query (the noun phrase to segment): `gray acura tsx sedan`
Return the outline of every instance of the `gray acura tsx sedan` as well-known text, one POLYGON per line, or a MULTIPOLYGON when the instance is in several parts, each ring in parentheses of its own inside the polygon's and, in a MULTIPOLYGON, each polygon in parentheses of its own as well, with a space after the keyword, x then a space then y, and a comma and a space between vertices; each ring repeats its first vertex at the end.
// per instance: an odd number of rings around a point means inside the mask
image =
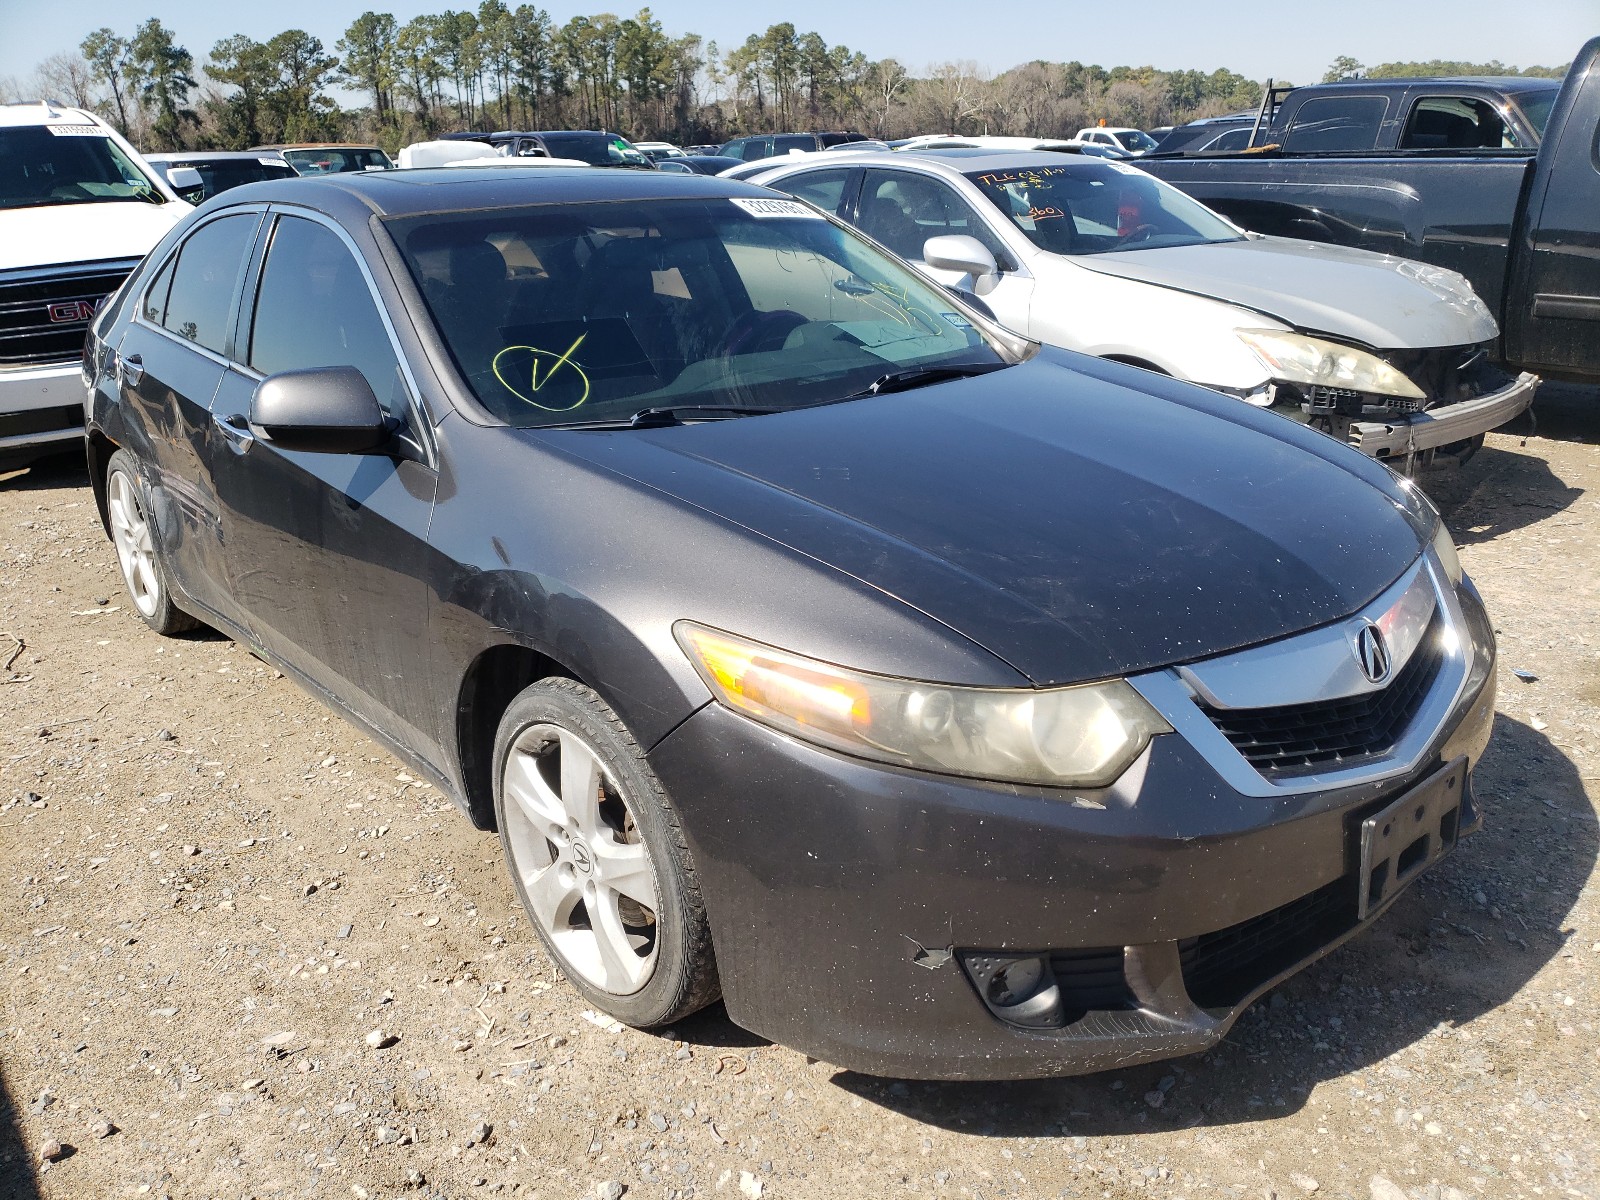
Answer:
POLYGON ((725 179, 554 169, 530 173, 439 169, 275 181, 228 191, 181 221, 95 320, 84 354, 93 487, 135 609, 160 634, 204 622, 242 641, 389 747, 500 837, 515 889, 549 952, 587 1002, 640 1028, 667 1024, 721 997, 737 1024, 851 1069, 932 1079, 1077 1073, 1205 1049, 1264 991, 1367 925, 1480 820, 1469 782, 1492 721, 1496 649, 1483 607, 1429 501, 1382 466, 1319 434, 1195 386, 1024 341, 849 228, 803 203, 725 179))

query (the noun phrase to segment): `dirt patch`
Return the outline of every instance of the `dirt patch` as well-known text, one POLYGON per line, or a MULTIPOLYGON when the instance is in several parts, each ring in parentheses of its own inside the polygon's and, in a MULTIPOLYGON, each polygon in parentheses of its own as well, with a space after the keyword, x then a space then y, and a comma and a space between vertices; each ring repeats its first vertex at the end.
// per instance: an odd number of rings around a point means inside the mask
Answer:
POLYGON ((131 616, 81 470, 38 470, 0 480, 0 832, 6 893, 0 915, 0 1195, 63 1197, 445 1195, 591 1196, 608 1180, 637 1196, 1263 1196, 1598 1196, 1600 917, 1595 878, 1600 761, 1600 392, 1547 388, 1537 437, 1500 434, 1458 475, 1431 481, 1501 633, 1500 720, 1478 784, 1488 803, 1487 828, 1427 876, 1371 931, 1261 1002, 1220 1049, 1195 1058, 1092 1077, 1011 1085, 910 1084, 858 1077, 749 1036, 714 1008, 660 1037, 595 1022, 553 972, 516 907, 493 836, 474 831, 438 794, 247 651, 211 633, 161 640, 131 616))

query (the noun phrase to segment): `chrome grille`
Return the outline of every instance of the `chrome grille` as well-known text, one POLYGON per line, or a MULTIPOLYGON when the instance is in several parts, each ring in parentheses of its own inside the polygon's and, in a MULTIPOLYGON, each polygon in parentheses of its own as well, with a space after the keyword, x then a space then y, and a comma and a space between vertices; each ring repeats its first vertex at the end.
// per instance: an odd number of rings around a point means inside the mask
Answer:
POLYGON ((80 358, 90 317, 104 299, 119 287, 139 260, 110 261, 0 274, 0 368, 72 363, 80 358))
POLYGON ((1266 777, 1282 777, 1347 767, 1391 750, 1421 706, 1439 672, 1443 659, 1439 621, 1436 616, 1410 657, 1384 689, 1366 694, 1270 708, 1216 708, 1196 702, 1238 752, 1266 777))

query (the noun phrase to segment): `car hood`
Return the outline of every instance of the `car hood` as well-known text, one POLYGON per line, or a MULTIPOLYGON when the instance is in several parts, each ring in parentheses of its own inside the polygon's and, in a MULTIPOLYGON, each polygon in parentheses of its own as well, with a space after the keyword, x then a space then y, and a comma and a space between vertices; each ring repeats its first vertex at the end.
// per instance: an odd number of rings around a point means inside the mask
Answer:
POLYGON ((1496 337, 1498 328, 1491 314, 1461 275, 1442 268, 1352 248, 1273 237, 1254 236, 1239 241, 1076 256, 1071 261, 1089 270, 1224 301, 1266 314, 1300 330, 1351 340, 1380 349, 1413 349, 1476 344, 1496 337))
POLYGON ((24 268, 62 263, 141 258, 193 207, 180 201, 161 204, 127 200, 121 201, 64 204, 45 207, 0 210, 0 269, 24 268))
MULTIPOLYGON (((544 432, 565 449, 864 581, 975 641, 1038 684, 1070 683, 1178 663, 1277 638, 1350 615, 1376 597, 1418 556, 1429 517, 1385 468, 1317 433, 1211 392, 1130 368, 1047 349, 1029 363, 991 374, 888 396, 787 413, 650 430, 544 432)), ((827 614, 795 613, 796 627, 827 614)))

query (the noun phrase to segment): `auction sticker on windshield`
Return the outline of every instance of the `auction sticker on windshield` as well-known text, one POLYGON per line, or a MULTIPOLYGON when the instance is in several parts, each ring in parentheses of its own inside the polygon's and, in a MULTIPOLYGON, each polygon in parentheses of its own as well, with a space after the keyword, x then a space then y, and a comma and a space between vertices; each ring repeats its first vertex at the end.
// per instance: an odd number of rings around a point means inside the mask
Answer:
POLYGON ((822 214, 797 201, 779 199, 737 198, 730 198, 730 202, 753 216, 761 218, 782 217, 793 217, 825 220, 822 214))
POLYGON ((90 125, 45 125, 50 133, 57 136, 69 136, 106 137, 106 130, 90 125))

